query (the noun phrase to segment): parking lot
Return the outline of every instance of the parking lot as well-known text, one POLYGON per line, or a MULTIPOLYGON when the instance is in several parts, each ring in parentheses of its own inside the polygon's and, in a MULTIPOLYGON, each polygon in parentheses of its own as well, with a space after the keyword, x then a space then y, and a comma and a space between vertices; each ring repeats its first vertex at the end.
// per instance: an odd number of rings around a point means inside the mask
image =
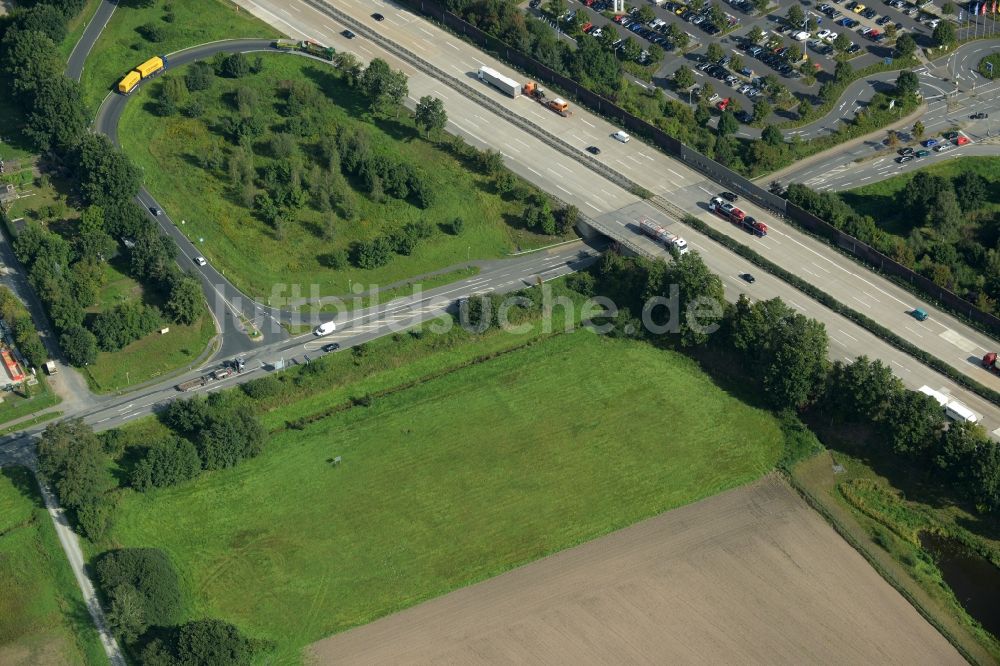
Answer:
MULTIPOLYGON (((909 32, 919 47, 931 45, 932 20, 942 20, 932 2, 919 7, 905 0, 879 0, 878 4, 866 5, 855 0, 828 0, 815 4, 808 0, 778 0, 759 13, 751 0, 734 0, 704 5, 696 11, 690 5, 675 1, 626 3, 626 13, 616 16, 608 12, 612 3, 601 0, 568 0, 568 15, 583 9, 590 24, 588 34, 598 36, 612 30, 621 38, 632 36, 645 48, 657 43, 666 53, 651 82, 683 102, 695 101, 694 94, 675 94, 669 84, 673 74, 682 64, 692 68, 698 85, 708 82, 718 96, 712 103, 719 109, 733 103, 743 112, 737 117, 747 123, 754 103, 762 98, 767 81, 777 81, 798 99, 807 99, 815 106, 821 103, 818 93, 823 83, 833 79, 837 52, 834 45, 842 33, 850 42, 839 41, 849 58, 854 71, 892 58, 895 50, 885 37, 886 28, 893 25, 897 35, 909 32), (797 4, 805 18, 803 26, 791 26, 786 18, 792 6, 797 4), (718 44, 726 59, 720 63, 707 62, 709 44, 718 44), (656 19, 644 23, 636 17, 641 6, 648 5, 656 19), (686 33, 688 43, 683 50, 675 47, 671 36, 686 33), (796 42, 805 58, 793 64, 789 57, 796 42), (814 81, 800 74, 806 58, 812 69, 814 81), (756 44, 748 39, 757 28, 763 36, 756 44)), ((797 117, 792 112, 776 109, 765 122, 777 123, 797 117)), ((798 101, 790 101, 790 109, 798 101)), ((648 87, 649 83, 635 81, 648 87)))

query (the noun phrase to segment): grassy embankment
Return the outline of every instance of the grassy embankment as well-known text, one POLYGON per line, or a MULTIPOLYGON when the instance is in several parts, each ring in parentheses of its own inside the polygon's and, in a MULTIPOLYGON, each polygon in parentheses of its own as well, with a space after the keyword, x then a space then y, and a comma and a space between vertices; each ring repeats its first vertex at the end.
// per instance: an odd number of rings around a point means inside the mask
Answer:
POLYGON ((107 664, 106 658, 72 573, 60 547, 50 519, 43 505, 33 477, 24 468, 8 467, 0 471, 0 591, 0 663, 11 666, 82 664, 107 664))
POLYGON ((992 663, 1000 660, 1000 641, 986 631, 967 613, 946 583, 931 554, 920 546, 919 533, 925 531, 947 535, 967 544, 971 551, 980 553, 996 563, 1000 561, 1000 527, 995 519, 941 498, 933 482, 919 474, 886 466, 883 461, 860 458, 840 451, 851 446, 838 446, 836 452, 825 452, 794 465, 790 473, 794 482, 822 504, 826 513, 887 579, 930 614, 939 628, 944 630, 979 663, 992 663), (843 467, 843 472, 834 475, 832 467, 834 461, 843 467), (907 497, 931 498, 923 503, 907 497))
MULTIPOLYGON (((287 54, 264 54, 262 73, 235 79, 216 78, 211 89, 190 95, 205 108, 201 118, 156 116, 150 108, 166 78, 141 90, 125 110, 120 126, 124 150, 144 169, 148 188, 177 221, 184 220, 183 232, 198 243, 205 257, 246 293, 267 301, 275 285, 299 285, 306 296, 314 284, 322 295, 349 295, 351 282, 368 287, 395 283, 472 260, 501 257, 517 249, 531 249, 565 239, 532 233, 522 225, 523 195, 498 196, 492 179, 420 135, 407 112, 397 118, 371 119, 366 101, 328 65, 287 54), (296 138, 297 152, 305 156, 302 172, 307 177, 324 166, 317 157, 317 144, 336 127, 362 128, 369 133, 374 152, 384 152, 424 173, 436 194, 435 202, 425 211, 409 202, 388 197, 379 203, 352 186, 346 191, 358 214, 351 219, 342 218, 343 211, 321 212, 311 202, 297 211, 281 235, 239 202, 226 170, 202 168, 204 156, 220 150, 228 154, 235 144, 219 128, 236 113, 233 103, 235 89, 250 88, 259 101, 253 108, 270 130, 254 142, 254 165, 259 173, 282 160, 273 160, 269 141, 273 132, 287 131, 280 112, 285 104, 280 82, 291 80, 308 84, 316 91, 317 99, 302 115, 310 115, 311 134, 296 138), (364 270, 330 260, 337 253, 349 250, 353 242, 380 236, 417 222, 429 222, 435 232, 408 256, 396 255, 380 268, 364 270), (464 220, 464 229, 457 235, 445 231, 457 216, 464 220), (333 238, 323 234, 323 228, 332 217, 334 224, 333 238)), ((183 76, 185 68, 166 76, 183 76)), ((522 181, 517 189, 533 189, 522 181)))
POLYGON ((88 108, 95 112, 104 98, 127 72, 153 55, 163 55, 192 46, 224 39, 247 38, 276 38, 282 36, 279 32, 227 0, 170 1, 156 0, 151 7, 137 7, 122 1, 101 35, 88 58, 82 77, 85 99, 88 108), (145 38, 137 29, 148 24, 159 26, 164 30, 164 40, 154 43, 145 38), (167 21, 167 6, 172 10, 173 20, 167 21))
MULTIPOLYGON (((110 543, 164 548, 184 575, 188 588, 188 616, 221 616, 254 635, 275 641, 279 661, 294 660, 308 643, 686 503, 750 481, 774 467, 782 452, 782 430, 768 412, 749 407, 717 387, 689 358, 639 342, 601 338, 586 330, 542 338, 535 332, 524 336, 495 332, 472 338, 461 330, 442 335, 403 334, 372 343, 360 354, 345 352, 331 356, 320 376, 286 374, 285 393, 261 407, 271 435, 265 454, 234 469, 206 474, 190 484, 141 495, 126 490, 110 543), (338 468, 329 464, 334 456, 344 457, 338 468)), ((131 427, 139 440, 159 424, 148 422, 131 427)))

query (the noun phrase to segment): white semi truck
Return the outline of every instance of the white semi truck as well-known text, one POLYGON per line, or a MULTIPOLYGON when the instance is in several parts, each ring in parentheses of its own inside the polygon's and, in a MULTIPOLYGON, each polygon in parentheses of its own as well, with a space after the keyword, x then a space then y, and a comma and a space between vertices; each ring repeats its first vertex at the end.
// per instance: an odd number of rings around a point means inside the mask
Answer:
POLYGON ((492 85, 506 94, 516 98, 520 93, 521 89, 521 85, 517 82, 488 67, 484 66, 479 69, 478 78, 492 85))

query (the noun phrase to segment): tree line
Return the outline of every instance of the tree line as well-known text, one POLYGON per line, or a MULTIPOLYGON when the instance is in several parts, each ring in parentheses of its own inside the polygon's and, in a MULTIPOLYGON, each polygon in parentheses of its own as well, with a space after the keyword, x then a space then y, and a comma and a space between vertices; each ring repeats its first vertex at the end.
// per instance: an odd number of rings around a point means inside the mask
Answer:
MULTIPOLYGON (((695 298, 705 296, 724 304, 716 314, 702 315, 697 327, 682 317, 677 337, 650 336, 655 343, 678 346, 700 358, 722 358, 722 362, 706 363, 707 371, 734 376, 775 410, 793 410, 821 428, 854 424, 870 434, 864 440, 869 452, 921 473, 958 499, 970 502, 983 512, 1000 512, 1000 452, 979 425, 949 422, 939 404, 933 398, 906 388, 885 363, 862 356, 849 363, 828 361, 828 338, 823 324, 799 313, 778 298, 752 302, 743 294, 735 304, 724 302, 720 278, 710 272, 696 253, 688 253, 667 265, 662 262, 607 254, 590 272, 571 278, 580 292, 606 295, 625 312, 611 319, 614 335, 649 336, 641 320, 643 304, 652 296, 670 297, 669 285, 679 285, 679 313, 695 298), (718 325, 716 333, 703 333, 705 323, 718 325)), ((649 321, 656 324, 655 310, 649 321)))
POLYGON ((66 22, 82 8, 82 1, 44 1, 16 11, 0 23, 0 74, 4 87, 25 113, 25 135, 63 171, 73 175, 79 195, 86 207, 70 241, 32 222, 15 238, 14 249, 60 336, 59 342, 69 362, 80 367, 96 360, 97 350, 114 351, 158 328, 166 317, 179 324, 190 324, 199 317, 203 300, 198 280, 181 273, 174 263, 176 249, 134 201, 140 182, 140 171, 106 137, 86 131, 89 123, 79 84, 63 76, 56 44, 66 36, 66 22), (142 304, 121 305, 88 321, 84 311, 95 303, 106 273, 101 266, 119 252, 119 241, 124 242, 131 275, 164 295, 165 311, 142 304))
POLYGON ((945 288, 957 293, 987 312, 1000 313, 1000 215, 991 205, 1000 199, 994 194, 997 184, 972 169, 949 177, 919 171, 895 194, 879 200, 879 208, 884 211, 877 222, 872 216, 858 213, 848 201, 865 204, 866 195, 817 192, 801 184, 790 184, 787 194, 789 200, 945 288), (879 226, 894 220, 901 232, 893 233, 879 226))

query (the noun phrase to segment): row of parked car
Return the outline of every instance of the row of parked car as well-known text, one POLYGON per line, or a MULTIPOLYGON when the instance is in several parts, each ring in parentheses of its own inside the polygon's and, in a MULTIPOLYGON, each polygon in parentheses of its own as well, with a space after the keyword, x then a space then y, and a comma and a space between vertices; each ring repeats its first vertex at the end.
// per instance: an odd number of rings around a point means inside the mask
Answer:
POLYGON ((728 24, 721 27, 712 22, 710 12, 708 7, 698 12, 691 9, 686 5, 672 2, 668 2, 663 6, 684 20, 698 26, 705 32, 710 35, 718 34, 722 29, 736 26, 740 21, 734 17, 727 15, 728 24))
POLYGON ((789 63, 787 57, 788 47, 779 44, 772 47, 758 45, 749 40, 744 40, 739 44, 739 48, 759 60, 786 77, 791 77, 795 75, 795 70, 791 63, 789 63))
POLYGON ((897 163, 904 163, 929 156, 931 155, 930 149, 936 152, 946 152, 955 148, 969 144, 970 140, 966 136, 954 131, 942 134, 942 138, 932 137, 921 142, 922 149, 915 149, 911 147, 906 147, 900 148, 897 152, 899 156, 895 159, 897 163))
MULTIPOLYGON (((706 61, 697 66, 698 69, 715 78, 729 85, 748 97, 753 98, 758 96, 763 93, 759 88, 746 82, 744 79, 731 72, 726 67, 729 61, 728 56, 718 63, 706 61)), ((752 70, 745 68, 739 73, 746 77, 752 76, 752 70)), ((719 110, 725 110, 724 107, 719 110)))
POLYGON ((625 28, 652 43, 657 44, 668 50, 672 48, 670 42, 664 35, 666 29, 667 23, 661 19, 656 19, 653 21, 645 24, 633 17, 637 13, 639 9, 632 9, 633 16, 626 15, 616 15, 613 20, 620 24, 625 28))

